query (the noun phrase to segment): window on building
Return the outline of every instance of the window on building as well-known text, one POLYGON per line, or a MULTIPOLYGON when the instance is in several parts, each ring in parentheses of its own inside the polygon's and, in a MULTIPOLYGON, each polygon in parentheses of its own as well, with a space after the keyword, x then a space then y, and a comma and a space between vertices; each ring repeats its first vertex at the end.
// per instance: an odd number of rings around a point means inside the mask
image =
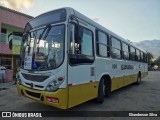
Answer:
MULTIPOLYGON (((15 34, 17 35, 13 35, 13 41, 12 41, 14 45, 21 45, 22 37, 22 35, 20 34, 15 34)), ((13 31, 16 32, 18 31, 13 31)))
POLYGON ((7 41, 6 42, 7 37, 6 33, 7 35, 7 29, 3 28, 1 28, 1 40, 0 38, 1 42, 6 43, 7 41))
POLYGON ((1 57, 0 64, 1 65, 5 67, 7 69, 12 69, 12 58, 5 57, 1 57))
POLYGON ((123 55, 123 59, 128 60, 129 60, 129 47, 126 43, 122 43, 123 55))
POLYGON ((109 57, 109 49, 108 40, 109 42, 108 37, 105 33, 98 31, 97 34, 98 38, 97 36, 97 55, 104 57, 109 57))
POLYGON ((1 33, 7 34, 5 33, 7 33, 7 29, 3 28, 1 28, 1 33))
POLYGON ((117 39, 113 37, 111 37, 112 48, 111 53, 111 57, 114 59, 121 59, 122 58, 121 55, 121 44, 120 40, 117 39))

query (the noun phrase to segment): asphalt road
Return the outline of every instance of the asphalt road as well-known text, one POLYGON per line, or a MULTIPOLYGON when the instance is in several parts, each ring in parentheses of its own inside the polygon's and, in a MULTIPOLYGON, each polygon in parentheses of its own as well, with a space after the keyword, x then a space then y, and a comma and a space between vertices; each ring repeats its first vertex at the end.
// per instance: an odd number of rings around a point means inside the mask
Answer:
MULTIPOLYGON (((87 102, 77 106, 70 109, 72 111, 160 111, 160 72, 156 71, 157 72, 149 72, 149 75, 145 78, 143 79, 141 84, 139 85, 135 85, 133 84, 115 91, 113 92, 109 98, 105 98, 104 103, 102 104, 97 104, 92 101, 87 102)), ((54 111, 61 110, 56 108, 39 103, 24 97, 18 95, 15 85, 14 86, 12 82, 10 83, 0 83, 0 110, 7 111, 54 111), (4 88, 8 88, 4 90, 1 89, 4 88)))

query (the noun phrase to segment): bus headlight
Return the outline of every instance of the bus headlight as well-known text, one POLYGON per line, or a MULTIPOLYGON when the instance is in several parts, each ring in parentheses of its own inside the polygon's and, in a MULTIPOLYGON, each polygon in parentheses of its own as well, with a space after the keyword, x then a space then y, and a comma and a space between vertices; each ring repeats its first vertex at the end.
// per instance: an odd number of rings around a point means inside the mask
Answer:
POLYGON ((64 77, 61 77, 57 78, 52 81, 47 85, 46 90, 49 91, 53 91, 57 90, 60 85, 61 85, 64 80, 64 77))

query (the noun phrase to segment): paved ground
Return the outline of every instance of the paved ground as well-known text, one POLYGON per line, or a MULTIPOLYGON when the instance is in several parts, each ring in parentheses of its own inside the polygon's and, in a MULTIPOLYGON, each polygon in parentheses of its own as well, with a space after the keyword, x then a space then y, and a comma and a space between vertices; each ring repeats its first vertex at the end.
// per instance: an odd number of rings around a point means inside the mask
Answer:
MULTIPOLYGON (((80 105, 70 109, 70 110, 77 111, 160 111, 160 72, 149 72, 149 75, 145 78, 142 81, 141 85, 130 85, 114 92, 112 94, 109 98, 105 98, 105 100, 103 104, 97 104, 92 101, 89 101, 80 105)), ((42 104, 29 99, 18 95, 16 89, 14 84, 13 86, 13 82, 9 83, 0 83, 0 103, 0 110, 9 111, 55 111, 59 110, 59 109, 42 104), (2 88, 9 88, 5 90, 1 89, 2 88)), ((87 118, 78 118, 81 119, 89 119, 87 118)), ((153 118, 148 118, 151 119, 153 118)))

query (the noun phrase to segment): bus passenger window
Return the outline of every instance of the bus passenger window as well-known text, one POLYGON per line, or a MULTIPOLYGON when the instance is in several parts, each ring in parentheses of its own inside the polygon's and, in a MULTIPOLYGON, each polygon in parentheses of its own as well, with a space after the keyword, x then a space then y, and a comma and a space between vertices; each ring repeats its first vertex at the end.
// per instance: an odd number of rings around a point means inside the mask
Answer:
POLYGON ((137 61, 140 61, 140 51, 138 50, 136 50, 136 53, 137 61))
POLYGON ((146 55, 147 54, 143 53, 143 61, 145 64, 146 60, 146 55))
POLYGON ((92 32, 88 30, 84 29, 83 28, 83 32, 81 42, 81 54, 91 56, 93 56, 92 42, 92 32))
POLYGON ((121 55, 121 42, 117 39, 112 37, 111 40, 112 45, 111 56, 113 59, 121 59, 122 58, 121 55))
POLYGON ((74 64, 85 63, 92 63, 94 59, 93 48, 93 36, 92 31, 83 27, 79 26, 79 30, 77 26, 75 26, 74 31, 74 39, 73 37, 71 41, 70 39, 70 63, 74 64))
POLYGON ((123 55, 123 59, 128 60, 129 60, 129 48, 127 44, 126 43, 122 43, 123 55))
POLYGON ((143 56, 143 52, 141 52, 141 61, 142 63, 144 59, 143 56))
POLYGON ((93 49, 92 45, 93 47, 92 42, 92 32, 91 31, 81 27, 80 26, 79 33, 75 32, 75 54, 80 54, 89 56, 93 56, 93 49))
POLYGON ((131 47, 130 48, 130 60, 131 60, 135 61, 136 59, 135 48, 131 47))
POLYGON ((97 55, 104 57, 109 57, 109 53, 108 55, 109 51, 108 38, 108 36, 102 32, 98 31, 97 36, 98 34, 97 45, 97 55))

